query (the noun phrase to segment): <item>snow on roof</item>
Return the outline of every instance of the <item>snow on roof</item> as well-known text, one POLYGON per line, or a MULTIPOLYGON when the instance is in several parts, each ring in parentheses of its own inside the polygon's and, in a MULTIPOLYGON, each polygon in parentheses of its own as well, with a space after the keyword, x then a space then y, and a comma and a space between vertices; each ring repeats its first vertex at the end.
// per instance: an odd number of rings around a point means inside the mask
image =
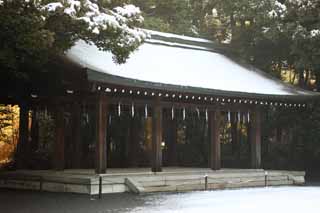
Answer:
POLYGON ((184 46, 169 45, 165 42, 161 41, 157 42, 153 39, 138 47, 140 48, 132 54, 125 64, 120 65, 115 63, 112 59, 112 54, 109 52, 99 51, 97 47, 86 43, 83 41, 79 41, 66 54, 70 60, 86 68, 99 72, 128 79, 179 86, 199 88, 231 92, 268 95, 290 96, 299 95, 312 95, 313 93, 287 85, 249 66, 246 67, 239 64, 220 53, 184 46))
POLYGON ((208 43, 212 44, 213 42, 209 40, 201 38, 197 38, 193 37, 180 35, 169 33, 160 32, 151 30, 146 30, 145 28, 145 31, 151 35, 156 36, 164 37, 165 38, 180 39, 186 41, 198 42, 203 43, 208 43))

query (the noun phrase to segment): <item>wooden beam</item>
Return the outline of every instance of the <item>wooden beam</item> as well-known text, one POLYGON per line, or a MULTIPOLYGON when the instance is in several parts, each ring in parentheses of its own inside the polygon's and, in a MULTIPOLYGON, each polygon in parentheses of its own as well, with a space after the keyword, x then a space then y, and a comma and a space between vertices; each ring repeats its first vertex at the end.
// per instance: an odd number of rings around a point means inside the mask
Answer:
POLYGON ((107 163, 107 145, 106 141, 107 133, 107 124, 108 104, 107 100, 108 101, 107 97, 103 94, 97 94, 96 105, 96 162, 95 164, 96 168, 95 170, 97 174, 101 174, 106 173, 107 163))
POLYGON ((55 135, 54 154, 53 163, 54 169, 59 170, 63 170, 65 167, 65 131, 64 112, 64 105, 58 102, 56 103, 55 114, 55 135))
POLYGON ((162 170, 162 152, 161 148, 162 138, 162 108, 160 104, 160 98, 158 97, 154 100, 153 104, 153 108, 152 125, 152 157, 151 155, 152 160, 151 165, 152 163, 152 171, 155 172, 161 172, 162 170))
POLYGON ((251 113, 251 123, 249 124, 250 126, 248 129, 249 132, 248 132, 250 144, 251 156, 251 168, 257 169, 261 168, 261 112, 257 109, 251 113))
POLYGON ((216 111, 209 111, 209 116, 208 114, 209 120, 209 138, 210 142, 209 147, 210 145, 209 156, 209 165, 212 170, 217 170, 221 169, 221 154, 220 135, 220 130, 221 114, 219 110, 214 110, 216 111))

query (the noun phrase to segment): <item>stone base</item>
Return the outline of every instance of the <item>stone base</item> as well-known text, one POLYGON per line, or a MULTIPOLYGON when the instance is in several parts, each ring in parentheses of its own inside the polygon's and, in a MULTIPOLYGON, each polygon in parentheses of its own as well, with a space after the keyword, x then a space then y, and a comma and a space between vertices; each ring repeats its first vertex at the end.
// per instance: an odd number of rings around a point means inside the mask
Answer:
POLYGON ((56 192, 68 192, 94 195, 99 193, 100 182, 99 179, 101 175, 102 181, 101 189, 103 194, 110 193, 118 193, 129 192, 138 193, 161 192, 177 192, 199 190, 209 190, 235 188, 250 187, 278 186, 285 185, 303 185, 305 182, 305 172, 281 171, 272 171, 244 169, 224 169, 217 171, 213 171, 208 169, 190 168, 166 168, 163 172, 153 173, 145 169, 114 170, 108 170, 109 174, 99 175, 94 174, 92 170, 66 170, 62 172, 50 171, 24 171, 6 172, 0 173, 0 188, 23 189, 56 192))

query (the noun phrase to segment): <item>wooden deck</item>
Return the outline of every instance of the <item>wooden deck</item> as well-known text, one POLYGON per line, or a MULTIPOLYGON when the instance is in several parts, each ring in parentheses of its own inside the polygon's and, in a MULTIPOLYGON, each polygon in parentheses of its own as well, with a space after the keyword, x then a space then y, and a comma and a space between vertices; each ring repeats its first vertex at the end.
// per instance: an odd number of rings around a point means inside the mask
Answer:
POLYGON ((99 189, 104 193, 113 193, 132 192, 137 193, 162 192, 202 190, 208 189, 208 190, 232 188, 251 187, 277 186, 284 185, 301 185, 305 183, 305 172, 291 171, 268 171, 260 169, 223 169, 215 171, 205 168, 166 167, 162 172, 151 172, 150 168, 108 169, 106 174, 98 175, 94 173, 94 170, 67 170, 61 171, 47 170, 35 171, 27 170, 9 171, 0 173, 0 188, 9 188, 59 192, 65 192, 89 194, 99 194, 99 189))

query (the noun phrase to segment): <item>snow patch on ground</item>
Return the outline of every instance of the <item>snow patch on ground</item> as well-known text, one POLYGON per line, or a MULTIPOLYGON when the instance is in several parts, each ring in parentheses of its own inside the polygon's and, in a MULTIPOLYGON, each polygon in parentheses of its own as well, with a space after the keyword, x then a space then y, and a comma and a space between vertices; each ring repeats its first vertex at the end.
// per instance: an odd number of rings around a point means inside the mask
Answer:
POLYGON ((306 212, 309 213, 319 213, 320 205, 319 199, 320 195, 320 187, 272 187, 270 188, 263 188, 247 189, 199 192, 184 193, 178 194, 163 194, 150 196, 146 198, 145 206, 137 207, 129 211, 133 213, 147 212, 152 213, 158 212, 165 213, 173 212, 194 213, 194 212, 209 213, 215 212, 220 213, 236 213, 234 212, 257 213, 285 212, 296 213, 306 212))

